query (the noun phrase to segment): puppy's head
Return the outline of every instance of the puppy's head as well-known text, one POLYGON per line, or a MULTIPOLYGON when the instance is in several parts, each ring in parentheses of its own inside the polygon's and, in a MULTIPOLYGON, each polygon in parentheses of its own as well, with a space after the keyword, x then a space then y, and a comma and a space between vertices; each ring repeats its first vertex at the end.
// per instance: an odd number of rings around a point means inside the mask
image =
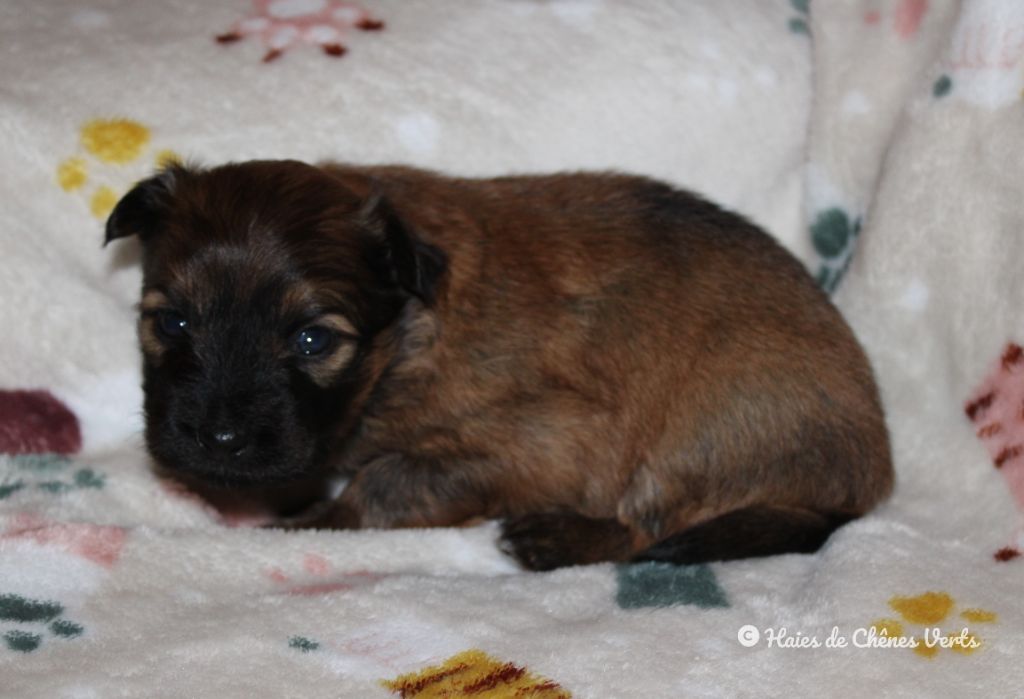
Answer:
POLYGON ((404 311, 414 299, 429 307, 444 269, 444 254, 419 240, 395 215, 387 201, 369 190, 357 192, 326 170, 295 162, 252 162, 202 170, 175 165, 140 183, 119 202, 107 222, 106 241, 138 234, 143 248, 143 289, 138 330, 144 359, 144 383, 147 445, 160 466, 225 485, 266 483, 315 474, 353 426, 392 349, 404 311))

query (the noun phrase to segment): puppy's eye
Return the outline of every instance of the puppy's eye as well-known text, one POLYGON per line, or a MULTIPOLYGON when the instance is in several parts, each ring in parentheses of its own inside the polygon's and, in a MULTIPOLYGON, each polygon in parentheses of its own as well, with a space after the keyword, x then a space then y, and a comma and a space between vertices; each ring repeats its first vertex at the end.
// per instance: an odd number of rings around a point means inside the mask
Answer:
POLYGON ((328 350, 333 342, 334 336, 332 332, 326 328, 319 326, 311 326, 300 331, 296 336, 294 343, 295 348, 298 353, 304 356, 314 356, 322 354, 328 350))
POLYGON ((180 313, 169 310, 162 310, 157 313, 156 324, 158 330, 160 334, 169 339, 176 339, 182 337, 185 333, 188 326, 187 320, 180 313))

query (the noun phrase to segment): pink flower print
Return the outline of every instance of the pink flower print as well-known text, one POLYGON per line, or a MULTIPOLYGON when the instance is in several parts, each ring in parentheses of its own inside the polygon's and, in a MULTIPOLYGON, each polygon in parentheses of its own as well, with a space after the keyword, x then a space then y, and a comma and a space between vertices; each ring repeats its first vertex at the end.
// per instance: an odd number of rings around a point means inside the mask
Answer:
MULTIPOLYGON (((998 469, 1022 513, 1024 513, 1024 348, 1012 342, 1006 348, 998 361, 983 382, 975 391, 964 407, 966 415, 976 425, 976 434, 986 447, 991 457, 994 467, 998 469)), ((1013 546, 996 553, 997 560, 1006 561, 1020 554, 1013 546)))
POLYGON ((344 572, 336 572, 329 560, 319 554, 304 553, 301 564, 302 572, 288 573, 278 567, 271 567, 263 571, 264 576, 278 586, 283 594, 294 596, 315 596, 350 590, 372 584, 387 576, 364 570, 344 572))
POLYGON ((127 533, 123 528, 114 526, 105 526, 86 523, 62 523, 48 520, 32 515, 17 515, 0 536, 0 540, 22 540, 31 541, 39 546, 57 548, 106 568, 112 568, 119 558, 126 541, 127 533))
POLYGON ((384 28, 384 23, 359 6, 342 0, 253 0, 254 14, 236 23, 229 32, 217 36, 216 40, 221 43, 232 43, 249 36, 258 36, 268 50, 262 59, 266 63, 278 58, 287 50, 298 44, 318 45, 329 56, 342 56, 348 51, 341 41, 345 34, 353 28, 365 31, 375 31, 384 28))
POLYGON ((905 40, 912 39, 916 34, 928 10, 928 0, 901 0, 896 10, 893 22, 893 26, 896 34, 905 40))

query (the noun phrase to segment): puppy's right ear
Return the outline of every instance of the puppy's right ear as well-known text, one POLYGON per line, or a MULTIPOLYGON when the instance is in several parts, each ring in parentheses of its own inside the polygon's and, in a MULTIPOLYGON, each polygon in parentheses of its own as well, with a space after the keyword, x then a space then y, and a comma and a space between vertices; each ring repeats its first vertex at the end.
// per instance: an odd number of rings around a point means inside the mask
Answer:
POLYGON ((178 184, 189 172, 180 165, 171 165, 154 176, 140 182, 121 199, 110 214, 106 222, 104 246, 116 239, 132 235, 138 235, 144 240, 157 230, 178 184))

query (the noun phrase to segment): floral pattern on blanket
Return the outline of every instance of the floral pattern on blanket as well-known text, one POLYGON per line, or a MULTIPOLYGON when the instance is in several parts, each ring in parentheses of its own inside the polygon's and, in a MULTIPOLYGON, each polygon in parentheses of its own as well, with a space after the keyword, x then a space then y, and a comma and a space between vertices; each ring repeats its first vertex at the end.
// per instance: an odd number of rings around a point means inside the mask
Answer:
POLYGON ((263 574, 283 594, 305 596, 324 595, 372 585, 388 576, 366 570, 348 571, 336 571, 334 565, 326 558, 318 553, 303 553, 300 569, 288 572, 276 566, 264 570, 263 574))
POLYGON ((310 696, 569 696, 736 696, 744 693, 854 695, 917 681, 911 695, 1000 695, 1019 668, 1021 553, 1020 420, 1019 273, 1021 134, 1012 130, 1024 87, 1024 4, 985 0, 959 5, 932 0, 670 4, 576 0, 473 4, 380 4, 388 30, 375 36, 377 17, 341 0, 126 3, 114 10, 42 0, 0 22, 10 59, 6 69, 7 199, 10 231, 0 265, 6 337, 0 359, 0 585, 0 694, 15 696, 286 694, 298 687, 310 696), (840 529, 820 554, 684 567, 657 564, 589 566, 534 575, 518 571, 497 553, 488 526, 455 531, 277 533, 253 528, 253 513, 227 515, 150 473, 137 424, 110 426, 85 411, 124 401, 124 391, 81 398, 103 371, 124 372, 135 387, 137 365, 105 354, 114 327, 129 339, 137 288, 135 263, 113 265, 99 250, 103 219, 128 186, 192 148, 205 163, 254 157, 350 157, 472 172, 606 165, 667 178, 739 207, 760 197, 786 210, 775 230, 836 298, 872 357, 888 407, 899 476, 896 497, 877 513, 840 529), (809 632, 852 620, 895 638, 943 640, 930 649, 806 651, 739 645, 736 631, 748 624, 809 632), (720 128, 735 111, 754 115, 749 132, 774 145, 781 119, 803 134, 793 149, 764 152, 720 128), (374 65, 333 61, 348 48, 374 50, 374 65), (687 158, 686 137, 713 143, 715 157, 687 158), (314 30, 308 19, 328 7, 340 24, 314 30), (735 36, 758 47, 755 60, 740 55, 735 36), (793 200, 780 198, 785 172, 793 176, 793 200), (814 83, 805 94, 785 89, 805 79, 814 83), (196 134, 172 130, 177 117, 196 134), (807 103, 779 105, 799 93, 807 103))
POLYGON ((377 31, 384 28, 384 23, 356 4, 339 0, 253 0, 253 14, 239 21, 227 32, 216 36, 217 43, 231 44, 249 36, 257 36, 267 50, 262 60, 266 63, 276 60, 292 47, 303 43, 319 46, 326 55, 336 57, 344 55, 349 49, 341 42, 348 31, 353 28, 364 31, 377 31))
POLYGON ((956 602, 948 593, 930 591, 914 596, 894 596, 889 601, 890 608, 899 614, 900 619, 880 618, 870 626, 878 635, 893 642, 894 647, 908 648, 921 658, 933 659, 944 649, 963 655, 971 655, 984 646, 983 639, 971 630, 970 625, 989 624, 998 622, 998 616, 995 612, 975 607, 962 609, 959 614, 954 614, 956 602))
POLYGON ((572 696, 555 682, 535 675, 523 667, 511 662, 503 662, 477 649, 471 649, 455 655, 438 665, 381 682, 385 686, 403 699, 428 699, 434 697, 449 697, 453 699, 468 697, 534 697, 538 699, 567 699, 572 696))
MULTIPOLYGON (((976 427, 976 435, 986 447, 992 460, 992 464, 999 473, 1013 497, 1022 516, 1024 516, 1024 348, 1015 343, 1009 343, 986 377, 967 402, 964 409, 966 416, 976 427)), ((1019 524, 1013 542, 994 553, 996 560, 1005 562, 1019 557, 1020 551, 1018 542, 1021 536, 1021 528, 1019 524)))
MULTIPOLYGON (((8 652, 31 653, 47 643, 78 638, 85 633, 85 627, 66 613, 69 607, 79 605, 90 590, 96 589, 119 558, 125 539, 124 529, 87 523, 64 523, 17 510, 0 529, 0 635, 8 652)), ((106 477, 90 467, 77 464, 71 456, 81 448, 81 434, 77 416, 46 390, 0 391, 0 500, 28 500, 32 497, 55 498, 77 491, 102 490, 106 477)))
POLYGON ((134 120, 117 117, 89 120, 79 128, 79 142, 84 152, 66 158, 57 166, 56 183, 67 193, 86 193, 89 210, 96 219, 105 219, 127 187, 152 169, 180 160, 180 156, 170 149, 151 149, 152 135, 151 129, 134 120), (136 168, 125 168, 134 163, 136 168), (137 165, 143 165, 142 171, 137 165))
POLYGON ((100 592, 109 580, 126 541, 126 533, 123 529, 92 524, 72 524, 50 521, 28 515, 17 516, 0 533, 0 631, 9 651, 27 653, 46 647, 50 643, 88 636, 88 627, 83 621, 83 608, 92 595, 100 592))
POLYGON ((0 454, 18 455, 27 454, 73 454, 81 449, 82 437, 78 419, 66 406, 46 390, 0 390, 0 454))
POLYGON ((34 455, 24 455, 8 457, 12 468, 11 472, 0 485, 0 501, 22 491, 33 490, 56 495, 80 489, 100 489, 104 487, 106 479, 105 475, 88 466, 77 464, 63 455, 48 453, 34 455))

